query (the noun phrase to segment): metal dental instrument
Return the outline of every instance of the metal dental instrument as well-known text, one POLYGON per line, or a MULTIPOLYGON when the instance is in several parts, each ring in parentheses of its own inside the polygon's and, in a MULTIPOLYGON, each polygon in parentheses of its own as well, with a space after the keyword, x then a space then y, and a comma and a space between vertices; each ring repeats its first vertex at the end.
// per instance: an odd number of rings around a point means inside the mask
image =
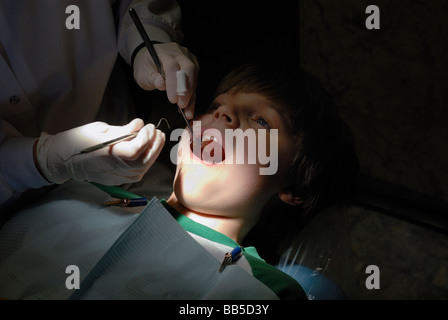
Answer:
MULTIPOLYGON (((77 155, 84 154, 88 153, 116 144, 123 141, 129 140, 137 136, 138 132, 132 132, 132 133, 115 138, 99 144, 93 146, 82 150, 78 153, 74 155, 77 155)), ((158 123, 155 127, 157 129, 164 120, 169 130, 170 128, 169 122, 165 118, 161 118, 158 123)))
POLYGON ((92 152, 118 143, 135 137, 137 134, 137 132, 133 132, 133 133, 122 136, 93 146, 82 150, 77 154, 83 154, 92 152))
POLYGON ((158 123, 155 127, 157 129, 158 129, 162 122, 163 121, 165 122, 169 130, 171 130, 170 124, 169 123, 167 119, 165 118, 161 118, 158 123))
MULTIPOLYGON (((140 20, 136 12, 133 8, 129 8, 129 13, 136 26, 138 31, 144 42, 160 74, 165 80, 165 75, 161 64, 157 54, 153 45, 140 20)), ((191 134, 193 137, 193 130, 187 118, 183 109, 178 106, 179 111, 182 115, 191 134)))
POLYGON ((133 133, 121 136, 117 138, 106 141, 107 142, 100 143, 91 147, 87 148, 84 149, 79 152, 74 154, 63 160, 64 162, 68 161, 74 157, 77 156, 84 154, 90 153, 97 150, 116 144, 123 141, 128 140, 137 136, 138 132, 133 132, 133 133))
POLYGON ((162 66, 159 59, 154 47, 139 18, 136 12, 133 8, 129 8, 129 13, 133 21, 149 52, 159 72, 165 80, 165 75, 163 71, 162 66))

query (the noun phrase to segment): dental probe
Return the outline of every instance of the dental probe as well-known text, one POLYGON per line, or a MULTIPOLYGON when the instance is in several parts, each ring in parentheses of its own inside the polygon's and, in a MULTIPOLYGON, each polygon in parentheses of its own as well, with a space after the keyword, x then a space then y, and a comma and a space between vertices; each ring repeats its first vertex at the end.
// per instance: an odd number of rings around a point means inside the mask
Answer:
MULTIPOLYGON (((107 141, 82 150, 78 153, 74 155, 77 155, 84 154, 92 152, 106 147, 111 146, 120 142, 128 140, 133 138, 137 136, 138 132, 132 132, 132 133, 115 138, 107 141)), ((169 129, 171 129, 168 120, 164 118, 161 118, 155 128, 158 129, 163 120, 164 121, 165 121, 168 128, 169 129)))
MULTIPOLYGON (((136 26, 138 31, 144 42, 155 64, 157 69, 163 78, 165 79, 165 75, 161 64, 157 54, 153 45, 137 14, 133 8, 129 8, 129 13, 136 26)), ((178 106, 178 108, 184 119, 188 128, 193 136, 193 131, 183 109, 178 106)))
POLYGON ((92 152, 118 143, 135 137, 137 134, 137 132, 135 132, 122 136, 119 137, 93 146, 82 150, 77 154, 83 154, 92 152))

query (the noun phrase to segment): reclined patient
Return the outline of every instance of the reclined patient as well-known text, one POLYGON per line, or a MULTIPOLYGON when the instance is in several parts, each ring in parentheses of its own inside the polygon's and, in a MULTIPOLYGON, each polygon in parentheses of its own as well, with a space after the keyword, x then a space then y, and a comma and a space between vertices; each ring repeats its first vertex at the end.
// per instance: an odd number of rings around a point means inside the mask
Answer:
POLYGON ((266 252, 277 247, 316 213, 330 206, 347 203, 353 194, 358 165, 349 131, 338 115, 337 109, 318 81, 301 70, 288 64, 261 62, 236 68, 221 81, 214 100, 208 112, 195 118, 192 134, 185 130, 178 144, 175 156, 177 164, 172 193, 166 200, 154 198, 137 214, 120 207, 105 207, 104 202, 111 196, 88 182, 73 180, 65 182, 43 198, 15 215, 0 231, 0 298, 12 299, 307 299, 298 282, 262 259, 253 244, 261 244, 266 252), (76 274, 68 270, 79 270, 76 274))

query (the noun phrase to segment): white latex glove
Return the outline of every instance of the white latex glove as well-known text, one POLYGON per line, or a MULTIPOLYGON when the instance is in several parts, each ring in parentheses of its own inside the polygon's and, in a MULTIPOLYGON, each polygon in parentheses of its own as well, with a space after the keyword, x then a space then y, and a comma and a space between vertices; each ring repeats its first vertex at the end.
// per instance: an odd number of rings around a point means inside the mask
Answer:
POLYGON ((35 154, 40 171, 48 181, 60 184, 72 178, 85 181, 101 183, 107 185, 117 185, 139 181, 155 161, 163 147, 165 140, 165 135, 152 124, 145 125, 141 119, 136 119, 124 126, 112 126, 102 122, 95 122, 53 135, 42 133, 36 145, 35 154), (109 140, 137 131, 137 136, 131 140, 118 143, 90 153, 75 155, 84 149, 109 140))
POLYGON ((168 99, 171 103, 176 104, 185 111, 187 118, 193 118, 194 114, 195 100, 196 99, 195 92, 196 91, 199 65, 197 59, 188 49, 177 44, 176 42, 156 44, 154 46, 157 53, 165 74, 165 81, 158 71, 153 60, 146 47, 142 48, 137 54, 135 58, 133 67, 134 71, 134 77, 137 83, 145 90, 152 90, 157 89, 162 91, 166 90, 168 99), (177 87, 176 72, 179 70, 185 70, 187 77, 187 90, 183 96, 177 95, 177 87))

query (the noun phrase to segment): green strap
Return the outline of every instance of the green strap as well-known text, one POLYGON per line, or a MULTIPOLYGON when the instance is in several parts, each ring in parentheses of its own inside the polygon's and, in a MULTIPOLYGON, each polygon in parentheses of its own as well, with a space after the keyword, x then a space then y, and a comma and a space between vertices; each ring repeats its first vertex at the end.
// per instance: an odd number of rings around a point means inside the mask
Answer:
POLYGON ((136 194, 115 186, 108 186, 93 182, 90 183, 103 191, 109 194, 111 197, 119 199, 135 199, 142 198, 142 196, 136 194))

